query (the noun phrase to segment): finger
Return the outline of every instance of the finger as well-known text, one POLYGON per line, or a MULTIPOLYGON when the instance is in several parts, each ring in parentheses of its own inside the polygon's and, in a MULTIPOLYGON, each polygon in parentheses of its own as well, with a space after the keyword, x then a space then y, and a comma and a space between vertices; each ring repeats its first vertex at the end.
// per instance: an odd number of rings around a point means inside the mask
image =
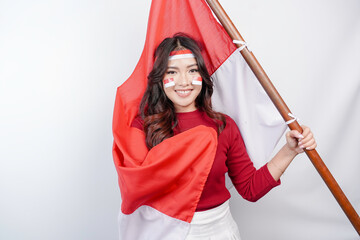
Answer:
POLYGON ((302 125, 301 126, 301 127, 303 130, 302 134, 305 136, 306 135, 310 132, 310 128, 308 126, 302 125))
POLYGON ((301 125, 301 126, 303 130, 302 135, 305 137, 311 132, 310 128, 304 125, 301 125))
POLYGON ((314 141, 315 142, 311 145, 307 147, 306 146, 306 150, 312 150, 316 148, 317 147, 317 143, 314 141))
POLYGON ((288 137, 299 139, 301 139, 305 137, 296 130, 292 130, 287 133, 288 137))
POLYGON ((304 137, 304 138, 299 141, 299 145, 304 145, 312 139, 314 139, 313 136, 312 132, 310 132, 305 136, 304 137))
POLYGON ((299 145, 300 146, 303 148, 311 148, 314 144, 315 146, 316 142, 315 139, 311 138, 309 141, 305 142, 300 142, 299 145))

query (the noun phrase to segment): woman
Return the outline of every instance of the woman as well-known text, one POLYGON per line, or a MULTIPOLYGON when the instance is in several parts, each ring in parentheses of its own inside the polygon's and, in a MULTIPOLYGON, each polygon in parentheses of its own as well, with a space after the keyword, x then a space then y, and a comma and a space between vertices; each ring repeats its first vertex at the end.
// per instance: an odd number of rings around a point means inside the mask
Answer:
POLYGON ((241 239, 237 227, 229 212, 228 201, 230 194, 225 185, 225 173, 228 173, 235 187, 241 196, 250 201, 256 201, 263 196, 274 187, 280 184, 280 177, 297 154, 302 153, 304 148, 311 151, 317 145, 309 128, 303 126, 304 130, 302 134, 296 131, 289 131, 286 135, 287 142, 274 157, 274 158, 257 171, 248 156, 245 146, 238 128, 233 120, 229 117, 212 109, 211 102, 211 96, 213 92, 213 85, 201 54, 200 48, 194 40, 185 35, 177 34, 173 37, 164 39, 160 44, 155 53, 155 60, 153 68, 148 77, 148 85, 140 105, 140 115, 134 119, 132 126, 144 130, 146 144, 149 149, 154 147, 166 139, 200 125, 213 128, 218 134, 218 143, 215 158, 196 209, 187 239, 232 239, 241 239))

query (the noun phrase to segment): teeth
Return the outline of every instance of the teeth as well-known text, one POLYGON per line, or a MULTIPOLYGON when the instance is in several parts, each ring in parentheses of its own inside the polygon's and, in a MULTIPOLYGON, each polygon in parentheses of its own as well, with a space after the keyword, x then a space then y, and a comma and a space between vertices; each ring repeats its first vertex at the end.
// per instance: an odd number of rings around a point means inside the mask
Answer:
POLYGON ((176 91, 181 94, 185 94, 190 92, 190 90, 182 91, 178 91, 180 90, 176 91))

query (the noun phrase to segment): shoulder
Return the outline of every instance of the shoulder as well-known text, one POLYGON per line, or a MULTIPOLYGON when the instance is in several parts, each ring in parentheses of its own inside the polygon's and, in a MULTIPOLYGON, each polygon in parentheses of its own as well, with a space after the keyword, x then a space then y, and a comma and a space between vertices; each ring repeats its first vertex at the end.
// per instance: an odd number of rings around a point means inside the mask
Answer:
POLYGON ((235 121, 229 116, 225 114, 222 114, 225 116, 226 124, 224 131, 226 129, 234 129, 234 128, 238 129, 238 127, 235 121))
POLYGON ((228 138, 234 140, 240 139, 242 142, 242 138, 240 130, 236 122, 229 116, 225 114, 223 114, 225 117, 226 121, 226 125, 222 133, 228 138))
POLYGON ((221 141, 226 142, 228 147, 228 154, 233 154, 234 152, 239 153, 245 151, 246 153, 246 149, 244 141, 242 135, 238 126, 236 122, 230 116, 223 114, 226 118, 226 126, 220 136, 221 137, 221 141))

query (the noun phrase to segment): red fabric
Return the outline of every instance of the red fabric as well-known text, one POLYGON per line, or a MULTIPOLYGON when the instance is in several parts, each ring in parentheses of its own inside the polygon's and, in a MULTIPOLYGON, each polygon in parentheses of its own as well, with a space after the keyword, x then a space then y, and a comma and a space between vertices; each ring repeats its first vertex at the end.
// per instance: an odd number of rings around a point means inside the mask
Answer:
MULTIPOLYGON (((256 201, 263 196, 274 187, 280 185, 280 179, 277 183, 270 174, 266 165, 258 170, 256 170, 246 151, 244 143, 239 130, 236 124, 228 115, 226 118, 227 125, 218 138, 218 144, 214 162, 205 185, 199 202, 196 210, 199 211, 210 209, 223 203, 230 198, 230 194, 225 185, 225 173, 228 172, 233 183, 239 194, 244 198, 250 201, 256 201)), ((216 130, 216 126, 213 120, 204 113, 197 110, 193 112, 177 114, 178 124, 174 129, 175 135, 200 125, 210 127, 216 130)), ((132 126, 137 128, 143 130, 143 122, 139 116, 133 122, 132 126)))
POLYGON ((147 76, 153 66, 153 57, 155 49, 164 38, 173 36, 176 32, 184 32, 204 44, 202 54, 208 69, 211 75, 219 67, 236 48, 227 34, 214 18, 211 11, 203 0, 153 0, 150 11, 147 34, 144 49, 136 68, 129 78, 118 88, 115 103, 113 121, 113 133, 114 137, 113 156, 116 169, 118 173, 122 200, 122 212, 126 214, 133 213, 140 205, 149 205, 168 215, 190 223, 215 155, 217 140, 216 133, 210 128, 199 127, 168 140, 148 151, 145 145, 144 134, 137 129, 129 127, 137 113, 139 105, 147 84, 147 76), (197 144, 193 143, 194 135, 197 139, 197 144), (201 161, 201 159, 209 159, 209 161, 201 161))
MULTIPOLYGON (((121 192, 122 202, 121 210, 125 214, 131 214, 139 207, 143 205, 148 205, 167 215, 190 223, 194 213, 209 172, 215 155, 217 143, 217 134, 212 128, 201 126, 190 130, 165 141, 148 151, 145 142, 145 137, 143 131, 127 126, 125 119, 120 117, 116 121, 119 130, 114 133, 114 140, 113 153, 115 165, 119 178, 119 184, 121 192), (194 137, 201 142, 194 145, 194 137)), ((116 106, 116 116, 124 116, 121 99, 117 99, 116 106)))
POLYGON ((186 49, 185 50, 181 50, 173 51, 168 55, 171 56, 178 55, 187 54, 192 54, 192 52, 190 50, 186 49))

